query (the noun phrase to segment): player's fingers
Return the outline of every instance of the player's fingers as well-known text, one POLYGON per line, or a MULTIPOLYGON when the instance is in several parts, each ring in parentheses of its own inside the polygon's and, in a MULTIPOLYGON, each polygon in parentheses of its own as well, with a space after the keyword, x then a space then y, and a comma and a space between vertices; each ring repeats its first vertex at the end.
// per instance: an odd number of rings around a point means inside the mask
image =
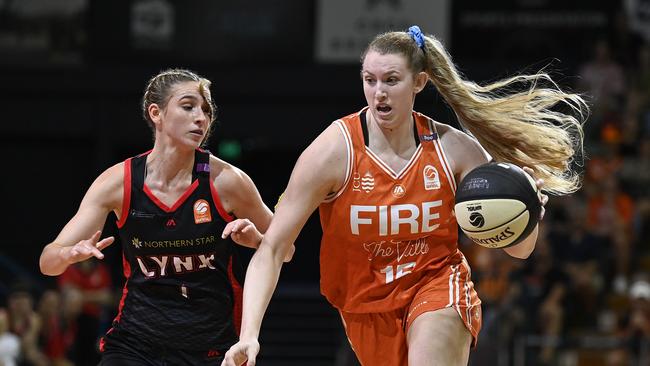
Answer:
POLYGON ((110 245, 114 242, 114 237, 112 236, 105 238, 98 242, 97 243, 95 246, 100 251, 104 249, 110 245))
POLYGON ((540 198, 541 198, 542 207, 543 206, 547 204, 549 200, 549 196, 544 194, 542 194, 540 198))
POLYGON ((255 366, 256 364, 256 356, 255 352, 249 349, 247 353, 247 357, 248 361, 246 363, 247 366, 255 366))
POLYGON ((96 244, 101 236, 101 231, 96 231, 88 240, 94 245, 96 244))
POLYGON ((92 255, 99 259, 103 259, 104 257, 104 255, 99 249, 95 248, 91 248, 91 255, 92 255))
POLYGON ((236 366, 233 361, 231 356, 227 353, 224 358, 224 359, 221 364, 221 366, 236 366))
POLYGON ((224 239, 228 237, 233 231, 233 227, 235 224, 235 222, 231 222, 227 224, 222 233, 222 238, 224 239))
POLYGON ((535 180, 534 170, 532 168, 526 166, 522 167, 522 169, 535 180))
POLYGON ((236 231, 238 232, 240 231, 248 225, 249 221, 246 219, 238 219, 234 221, 234 230, 232 231, 236 231))
POLYGON ((231 361, 228 354, 226 354, 221 364, 221 366, 234 366, 234 365, 231 361))
POLYGON ((239 352, 235 351, 231 353, 231 351, 228 351, 225 356, 222 364, 225 366, 239 366, 243 364, 246 360, 244 356, 239 352))

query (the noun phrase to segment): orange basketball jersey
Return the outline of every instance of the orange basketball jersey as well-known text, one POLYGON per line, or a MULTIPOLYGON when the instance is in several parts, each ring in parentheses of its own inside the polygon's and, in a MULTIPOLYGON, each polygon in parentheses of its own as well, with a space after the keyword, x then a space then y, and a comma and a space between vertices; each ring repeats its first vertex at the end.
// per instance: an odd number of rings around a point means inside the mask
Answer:
POLYGON ((457 223, 453 213, 456 184, 432 120, 424 115, 413 111, 417 134, 413 136, 419 144, 407 165, 400 172, 395 172, 387 165, 366 145, 367 133, 364 109, 334 122, 344 135, 348 151, 347 178, 342 188, 320 205, 319 210, 323 235, 320 254, 321 291, 334 306, 346 312, 361 313, 391 311, 408 305, 421 285, 447 265, 461 263, 462 255, 458 250, 458 234, 457 223))

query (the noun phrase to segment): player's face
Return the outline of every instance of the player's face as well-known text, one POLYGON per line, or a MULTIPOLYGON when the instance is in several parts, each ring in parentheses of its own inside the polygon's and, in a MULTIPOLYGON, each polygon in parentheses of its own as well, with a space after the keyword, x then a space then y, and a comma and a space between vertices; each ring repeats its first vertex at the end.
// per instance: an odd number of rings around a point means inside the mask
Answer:
POLYGON ((166 106, 162 112, 161 119, 161 127, 164 134, 173 140, 198 147, 206 136, 211 119, 209 106, 201 93, 199 82, 188 82, 178 83, 172 87, 171 94, 166 106))
POLYGON ((393 128, 400 124, 411 120, 410 118, 414 103, 415 94, 421 90, 415 79, 414 74, 408 67, 407 60, 404 56, 397 54, 381 54, 375 51, 369 51, 366 55, 362 67, 362 77, 365 97, 369 107, 369 111, 374 121, 384 128, 393 128))

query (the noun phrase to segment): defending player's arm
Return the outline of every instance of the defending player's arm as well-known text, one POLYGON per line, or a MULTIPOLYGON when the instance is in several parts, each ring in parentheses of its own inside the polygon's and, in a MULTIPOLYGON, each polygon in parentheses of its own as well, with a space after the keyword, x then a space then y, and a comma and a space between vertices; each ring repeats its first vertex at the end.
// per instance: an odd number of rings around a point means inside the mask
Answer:
POLYGON ((272 212, 264 203, 254 183, 246 173, 239 169, 214 157, 211 157, 211 170, 219 172, 215 176, 213 184, 219 194, 224 209, 237 219, 227 224, 222 234, 223 238, 230 236, 237 244, 252 248, 257 248, 272 219, 272 212))
POLYGON ((104 258, 101 251, 114 242, 114 237, 108 237, 100 240, 102 230, 108 215, 111 211, 119 212, 123 193, 123 173, 124 165, 120 163, 106 170, 96 179, 86 193, 75 216, 68 222, 53 242, 46 245, 41 254, 39 263, 42 274, 53 276, 63 273, 70 264, 82 261, 94 256, 100 259, 104 258))
POLYGON ((256 355, 259 350, 258 337, 262 319, 277 283, 283 259, 309 217, 328 194, 339 189, 344 182, 347 154, 343 137, 337 126, 331 125, 301 154, 295 166, 287 187, 278 205, 269 229, 265 234, 260 246, 250 261, 245 279, 242 327, 240 341, 231 348, 226 355, 223 365, 233 366, 239 365, 247 359, 249 365, 254 365, 256 355))

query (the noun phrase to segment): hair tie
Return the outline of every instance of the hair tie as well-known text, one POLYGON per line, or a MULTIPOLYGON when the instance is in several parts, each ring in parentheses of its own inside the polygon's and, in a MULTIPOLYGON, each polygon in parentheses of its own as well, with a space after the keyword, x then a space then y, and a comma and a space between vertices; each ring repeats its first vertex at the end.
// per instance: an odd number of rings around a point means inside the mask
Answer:
POLYGON ((413 38, 417 45, 420 49, 424 50, 425 46, 425 42, 424 37, 420 29, 417 25, 414 25, 409 28, 407 33, 413 38))

